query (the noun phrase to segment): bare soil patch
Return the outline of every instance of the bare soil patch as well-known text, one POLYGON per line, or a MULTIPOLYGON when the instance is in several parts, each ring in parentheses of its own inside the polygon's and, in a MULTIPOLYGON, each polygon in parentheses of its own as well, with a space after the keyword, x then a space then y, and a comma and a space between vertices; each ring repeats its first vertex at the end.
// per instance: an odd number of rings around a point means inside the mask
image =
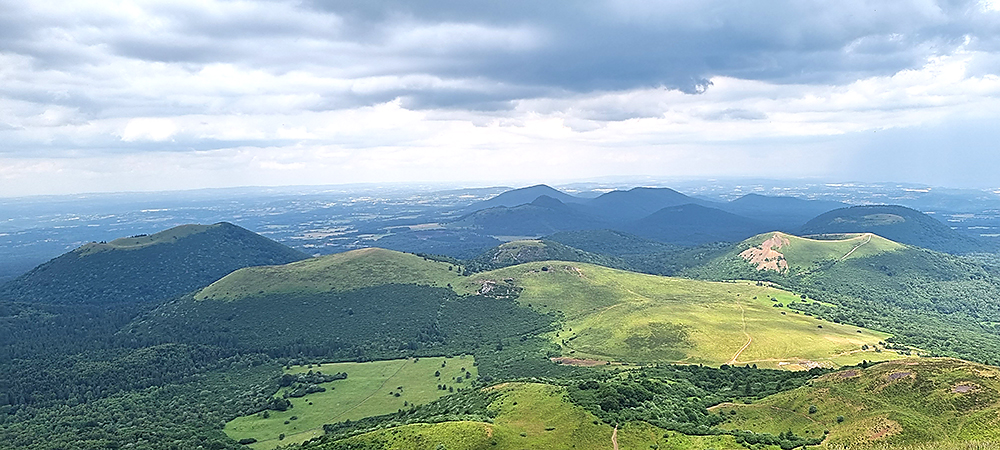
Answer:
POLYGON ((890 373, 888 376, 888 380, 891 381, 895 381, 902 378, 911 377, 913 376, 913 372, 893 372, 895 373, 890 373))
POLYGON ((954 393, 967 393, 978 390, 980 386, 970 383, 964 383, 953 386, 952 391, 954 393))
POLYGON ((740 253, 741 257, 757 267, 758 270, 772 270, 778 272, 782 272, 788 270, 788 264, 783 254, 778 251, 782 247, 790 244, 790 240, 776 232, 772 237, 764 241, 758 246, 750 248, 740 253))

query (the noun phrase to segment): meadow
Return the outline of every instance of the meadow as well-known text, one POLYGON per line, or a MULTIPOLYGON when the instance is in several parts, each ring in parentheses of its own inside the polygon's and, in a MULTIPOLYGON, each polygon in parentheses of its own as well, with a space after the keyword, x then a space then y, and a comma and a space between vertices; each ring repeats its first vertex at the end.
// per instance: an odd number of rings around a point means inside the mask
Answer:
POLYGON ((562 346, 564 357, 634 363, 667 362, 716 365, 727 364, 755 364, 759 367, 798 369, 820 366, 834 367, 863 360, 884 360, 901 357, 895 353, 875 350, 888 334, 818 319, 789 308, 792 303, 815 303, 812 299, 756 282, 712 282, 639 274, 582 263, 547 261, 520 265, 474 275, 469 284, 478 285, 488 281, 512 283, 522 289, 517 302, 543 313, 555 312, 563 317, 558 329, 546 336, 562 346))
MULTIPOLYGON (((436 400, 454 390, 469 386, 478 375, 474 358, 469 355, 450 358, 441 357, 404 359, 358 363, 326 363, 286 368, 285 373, 295 374, 319 371, 325 374, 348 373, 348 378, 320 384, 326 392, 312 393, 300 398, 288 398, 293 407, 284 411, 272 410, 234 419, 225 425, 225 433, 235 440, 250 438, 258 440, 251 447, 257 450, 273 449, 278 445, 302 442, 322 435, 324 424, 386 414, 436 400), (447 386, 442 390, 439 385, 447 386)), ((289 388, 285 387, 275 395, 281 397, 289 388)))
POLYGON ((506 383, 486 389, 501 391, 500 396, 488 407, 496 413, 493 423, 462 421, 427 424, 415 424, 371 432, 317 447, 325 450, 356 448, 387 450, 438 449, 539 449, 573 448, 583 450, 605 450, 613 447, 612 434, 621 449, 655 449, 686 450, 713 448, 718 450, 743 449, 732 436, 690 436, 658 428, 641 422, 618 424, 617 433, 614 426, 602 422, 583 408, 569 402, 563 387, 532 383, 506 383))

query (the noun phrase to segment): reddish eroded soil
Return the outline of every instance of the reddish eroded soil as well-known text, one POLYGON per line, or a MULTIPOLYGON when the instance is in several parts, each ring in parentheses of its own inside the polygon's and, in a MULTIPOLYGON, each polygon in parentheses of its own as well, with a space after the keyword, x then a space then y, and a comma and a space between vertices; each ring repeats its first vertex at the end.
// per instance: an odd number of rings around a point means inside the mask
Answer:
POLYGON ((784 246, 790 244, 790 240, 776 232, 772 237, 762 242, 760 246, 752 247, 740 253, 741 257, 757 267, 758 270, 772 270, 778 272, 782 272, 788 270, 788 264, 783 254, 777 251, 784 246))

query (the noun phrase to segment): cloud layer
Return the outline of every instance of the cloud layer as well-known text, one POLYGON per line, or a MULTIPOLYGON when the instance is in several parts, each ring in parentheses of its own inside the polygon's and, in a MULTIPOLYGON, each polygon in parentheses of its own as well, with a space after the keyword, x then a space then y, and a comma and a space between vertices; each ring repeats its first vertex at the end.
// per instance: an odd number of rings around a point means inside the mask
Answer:
POLYGON ((431 1, 297 2, 287 1, 175 1, 0 2, 0 195, 265 184, 334 183, 364 181, 526 181, 629 174, 863 177, 984 186, 1000 184, 1000 176, 984 174, 971 180, 961 172, 991 160, 997 135, 989 125, 1000 116, 1000 3, 992 1, 662 1, 485 2, 431 1), (871 171, 869 161, 903 159, 909 154, 947 154, 948 171, 934 170, 934 161, 871 171), (912 139, 922 133, 940 137, 961 128, 962 147, 941 139, 912 139))

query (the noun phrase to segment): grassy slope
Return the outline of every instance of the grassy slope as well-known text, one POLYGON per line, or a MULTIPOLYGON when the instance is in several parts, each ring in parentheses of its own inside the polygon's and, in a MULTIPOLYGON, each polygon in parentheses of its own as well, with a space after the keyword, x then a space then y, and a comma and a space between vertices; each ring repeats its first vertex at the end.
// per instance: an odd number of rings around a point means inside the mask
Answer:
POLYGON ((633 362, 676 362, 716 364, 729 363, 750 337, 753 341, 734 362, 771 367, 797 368, 814 364, 836 366, 859 361, 887 359, 897 355, 890 353, 859 352, 862 345, 873 345, 888 335, 818 320, 784 308, 775 308, 773 304, 800 301, 793 293, 750 283, 716 283, 638 274, 582 263, 558 262, 533 262, 467 277, 458 276, 458 267, 403 253, 379 249, 366 249, 279 266, 243 268, 197 293, 196 298, 228 300, 265 294, 330 292, 388 283, 411 283, 448 286, 463 294, 478 291, 483 280, 502 281, 509 278, 524 289, 518 302, 544 313, 559 311, 567 317, 562 330, 548 337, 564 346, 565 356, 633 362))
POLYGON ((196 299, 234 300, 252 295, 343 291, 366 287, 395 283, 406 284, 421 284, 445 287, 450 283, 457 285, 463 279, 459 274, 458 267, 444 262, 433 261, 411 254, 376 248, 367 248, 328 256, 313 258, 281 266, 248 267, 234 272, 212 284, 196 294, 196 299))
MULTIPOLYGON (((566 399, 563 388, 543 384, 512 383, 490 388, 499 389, 504 393, 489 407, 499 412, 492 424, 476 422, 447 422, 435 424, 416 424, 367 433, 321 447, 327 450, 342 448, 357 448, 386 450, 437 449, 441 445, 448 449, 557 449, 604 450, 612 448, 611 438, 613 427, 603 423, 581 407, 572 404, 566 399)), ((620 449, 648 449, 655 445, 660 449, 680 450, 714 448, 720 450, 741 448, 730 436, 687 436, 663 430, 643 423, 621 425, 617 434, 620 449)))
POLYGON ((984 444, 1000 442, 1000 369, 953 359, 909 359, 879 364, 865 369, 833 373, 816 380, 809 386, 774 395, 752 405, 721 405, 712 409, 728 414, 736 412, 721 428, 742 429, 778 433, 789 430, 801 435, 814 436, 826 429, 831 430, 825 446, 831 449, 856 449, 993 448, 984 444), (955 386, 975 386, 971 391, 964 393, 955 392, 955 386), (812 414, 807 413, 810 405, 817 405, 817 411, 812 414), (837 416, 845 419, 838 423, 837 416))
POLYGON ((109 242, 103 243, 89 243, 82 246, 76 250, 81 256, 108 250, 136 250, 158 244, 165 243, 171 243, 179 239, 223 226, 222 224, 207 225, 193 224, 188 224, 175 227, 159 232, 153 234, 142 236, 119 238, 109 242))
MULTIPOLYGON (((294 374, 312 370, 330 374, 346 372, 349 378, 322 384, 328 391, 290 399, 294 407, 284 412, 270 411, 268 419, 259 414, 237 418, 226 424, 225 432, 235 440, 254 437, 259 442, 250 446, 257 450, 271 449, 280 444, 298 443, 322 435, 324 424, 385 414, 406 408, 404 402, 417 405, 429 402, 449 393, 436 387, 441 383, 460 388, 469 382, 455 383, 455 378, 461 376, 463 368, 472 373, 472 380, 479 376, 472 357, 463 356, 454 358, 426 358, 368 362, 364 363, 329 363, 314 367, 296 366, 284 372, 294 374), (286 435, 282 441, 277 439, 282 432, 286 435), (440 371, 440 377, 434 377, 435 371, 440 371), (393 393, 401 393, 398 398, 393 393), (296 415, 297 420, 289 420, 296 415)), ((279 397, 288 388, 278 392, 279 397)))
POLYGON ((563 344, 567 356, 635 362, 681 362, 715 364, 727 363, 748 340, 748 333, 754 340, 740 355, 736 363, 752 363, 766 367, 794 367, 801 359, 834 367, 858 359, 878 360, 899 356, 886 352, 845 353, 859 351, 863 344, 873 345, 888 335, 814 319, 785 308, 774 308, 774 304, 801 301, 797 296, 789 292, 748 282, 718 283, 640 274, 580 263, 550 261, 519 265, 473 276, 467 288, 472 288, 485 280, 513 279, 515 284, 524 288, 518 302, 543 312, 561 311, 567 317, 561 331, 549 337, 563 344))
POLYGON ((745 242, 754 246, 758 246, 764 241, 776 235, 788 240, 789 244, 775 250, 783 254, 790 267, 794 270, 799 271, 810 268, 823 261, 834 260, 839 260, 850 253, 849 259, 869 256, 884 252, 898 250, 906 246, 870 233, 846 235, 841 239, 822 240, 806 238, 779 232, 771 232, 755 236, 745 242))

